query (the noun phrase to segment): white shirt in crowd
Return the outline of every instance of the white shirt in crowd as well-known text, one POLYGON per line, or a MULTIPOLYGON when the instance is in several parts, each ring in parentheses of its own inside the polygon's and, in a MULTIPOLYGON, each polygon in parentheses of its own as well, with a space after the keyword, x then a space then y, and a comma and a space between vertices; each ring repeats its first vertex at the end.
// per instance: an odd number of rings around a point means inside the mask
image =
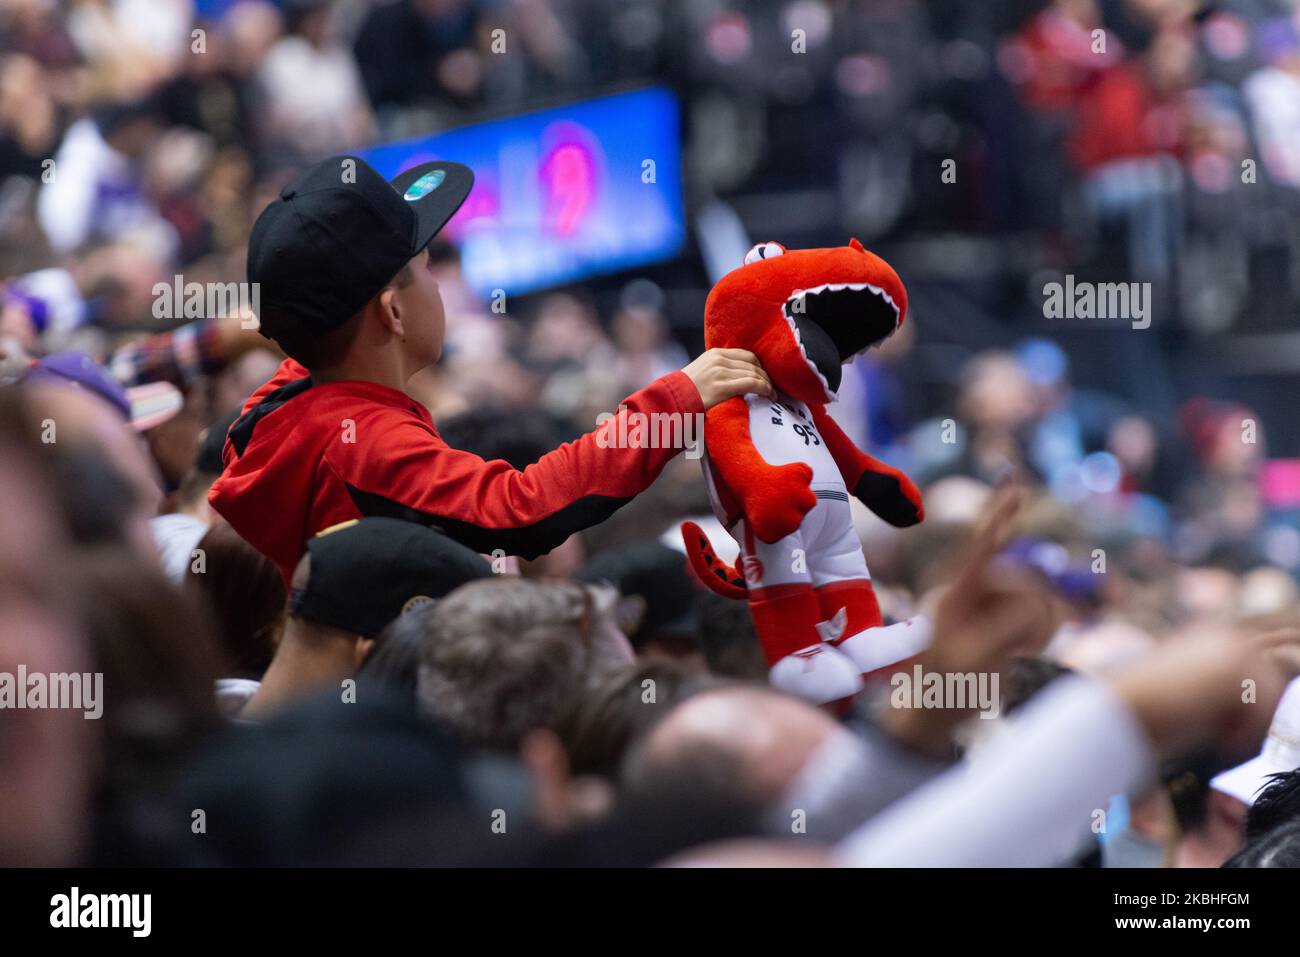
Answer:
POLYGON ((1104 682, 1072 676, 1053 683, 1008 722, 1008 728, 982 748, 978 760, 962 762, 871 819, 836 847, 839 860, 847 866, 967 867, 1043 867, 1064 864, 1076 855, 1098 811, 1105 812, 1113 795, 1135 791, 1145 784, 1155 765, 1155 754, 1135 716, 1104 682))

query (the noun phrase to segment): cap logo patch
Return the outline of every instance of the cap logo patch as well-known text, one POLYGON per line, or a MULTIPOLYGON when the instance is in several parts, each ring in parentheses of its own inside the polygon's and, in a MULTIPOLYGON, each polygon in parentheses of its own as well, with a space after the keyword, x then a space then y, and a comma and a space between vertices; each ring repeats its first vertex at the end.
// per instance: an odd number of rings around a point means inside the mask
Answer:
POLYGON ((423 175, 407 187, 403 198, 408 201, 418 200, 434 190, 445 180, 445 170, 433 170, 423 175))
POLYGON ((402 607, 401 613, 404 614, 414 609, 433 602, 433 600, 430 596, 420 595, 416 595, 407 600, 402 607))
POLYGON ((359 519, 349 519, 330 526, 320 531, 313 537, 319 538, 352 526, 359 524, 359 519))

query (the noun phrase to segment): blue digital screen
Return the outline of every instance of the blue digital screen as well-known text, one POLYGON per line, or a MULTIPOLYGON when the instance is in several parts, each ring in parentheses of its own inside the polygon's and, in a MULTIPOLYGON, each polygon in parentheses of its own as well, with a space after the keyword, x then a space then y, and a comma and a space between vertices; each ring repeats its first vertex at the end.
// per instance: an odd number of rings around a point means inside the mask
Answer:
POLYGON ((475 184, 469 198, 443 231, 460 249, 466 281, 485 299, 498 290, 518 294, 661 261, 677 254, 686 240, 681 184, 678 105, 673 95, 660 87, 622 93, 376 147, 358 153, 388 179, 414 165, 439 158, 462 163, 474 170, 475 184))

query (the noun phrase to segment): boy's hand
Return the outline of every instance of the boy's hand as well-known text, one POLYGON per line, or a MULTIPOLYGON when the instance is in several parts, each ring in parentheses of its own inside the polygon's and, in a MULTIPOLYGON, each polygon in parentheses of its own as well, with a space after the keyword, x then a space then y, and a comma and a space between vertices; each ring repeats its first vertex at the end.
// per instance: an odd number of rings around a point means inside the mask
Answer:
POLYGON ((682 369, 698 389, 705 411, 732 397, 752 393, 756 393, 772 399, 776 398, 775 390, 754 354, 746 350, 729 348, 714 348, 706 351, 682 369))

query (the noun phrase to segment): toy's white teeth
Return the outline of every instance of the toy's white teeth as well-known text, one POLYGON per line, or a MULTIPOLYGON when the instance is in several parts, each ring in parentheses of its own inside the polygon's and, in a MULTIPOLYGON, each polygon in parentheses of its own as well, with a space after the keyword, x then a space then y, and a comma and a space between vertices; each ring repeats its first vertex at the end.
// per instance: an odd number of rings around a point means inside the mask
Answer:
POLYGON ((799 329, 787 311, 784 316, 794 337, 796 344, 803 359, 808 367, 818 379, 822 387, 826 401, 833 402, 837 400, 837 393, 831 389, 826 378, 808 356, 802 341, 799 329))
POLYGON ((828 291, 838 292, 847 290, 856 292, 869 291, 885 301, 894 311, 896 318, 900 311, 897 304, 885 289, 870 283, 826 283, 818 286, 796 291, 788 299, 786 305, 790 306, 799 299, 811 295, 816 295, 828 291))
POLYGON ((871 283, 847 283, 825 283, 805 289, 795 290, 785 303, 783 313, 790 326, 804 360, 820 381, 829 401, 834 401, 836 397, 822 373, 808 357, 795 322, 796 315, 802 315, 805 311, 804 301, 809 297, 815 297, 826 292, 869 292, 889 305, 894 314, 894 326, 883 336, 843 359, 846 364, 884 342, 898 330, 901 311, 898 305, 885 289, 871 283))

